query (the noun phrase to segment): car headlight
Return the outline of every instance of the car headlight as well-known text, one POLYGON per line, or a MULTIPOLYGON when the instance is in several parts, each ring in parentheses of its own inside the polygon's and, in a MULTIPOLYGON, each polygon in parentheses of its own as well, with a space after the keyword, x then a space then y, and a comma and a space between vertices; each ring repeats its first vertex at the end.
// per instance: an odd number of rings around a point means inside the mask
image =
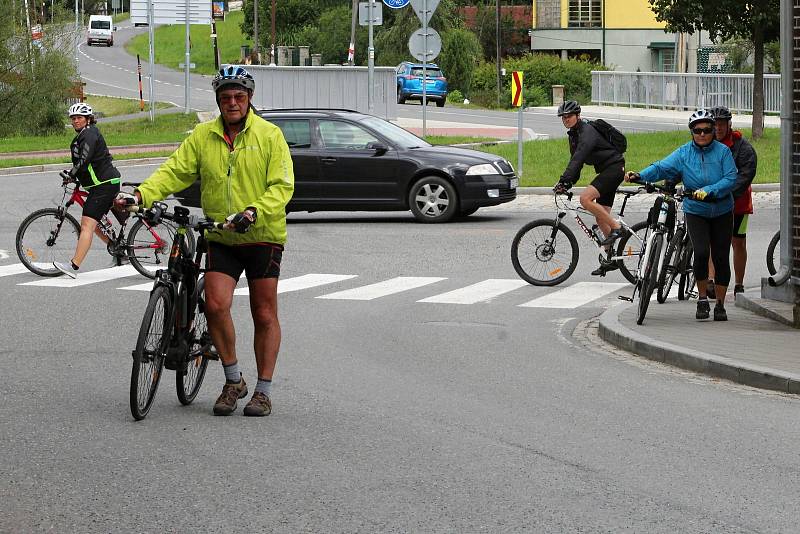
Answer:
POLYGON ((481 164, 472 166, 467 170, 466 175, 476 175, 499 174, 498 170, 491 164, 481 164))

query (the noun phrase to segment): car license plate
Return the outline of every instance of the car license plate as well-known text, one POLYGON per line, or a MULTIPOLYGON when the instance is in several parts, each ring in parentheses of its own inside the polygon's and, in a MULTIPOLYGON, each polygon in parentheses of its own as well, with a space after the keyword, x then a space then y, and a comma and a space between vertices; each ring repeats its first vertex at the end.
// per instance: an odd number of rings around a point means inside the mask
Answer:
POLYGON ((513 188, 517 188, 519 184, 519 179, 517 178, 512 178, 514 179, 510 179, 509 187, 513 189, 513 188))

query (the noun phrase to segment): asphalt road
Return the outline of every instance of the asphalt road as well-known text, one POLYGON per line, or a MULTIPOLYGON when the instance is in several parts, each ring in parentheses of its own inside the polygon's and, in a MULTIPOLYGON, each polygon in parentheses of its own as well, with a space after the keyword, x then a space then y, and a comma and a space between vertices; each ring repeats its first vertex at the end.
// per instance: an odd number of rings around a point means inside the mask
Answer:
MULTIPOLYGON (((456 304, 441 296, 488 280, 517 280, 508 256, 510 240, 524 221, 552 213, 545 198, 527 198, 448 225, 419 225, 407 214, 291 214, 282 280, 315 273, 349 275, 339 282, 280 294, 280 313, 284 335, 273 394, 274 414, 265 419, 212 417, 211 408, 224 377, 214 364, 195 404, 183 408, 175 398, 172 373, 167 371, 149 417, 134 423, 127 408, 131 353, 148 292, 120 290, 146 281, 137 275, 76 287, 47 286, 31 272, 0 277, 2 300, 0 442, 0 532, 203 532, 207 531, 416 532, 532 531, 537 532, 792 532, 800 519, 797 398, 743 387, 668 368, 600 345, 591 334, 591 319, 616 302, 616 291, 573 308, 519 306, 582 282, 591 284, 592 255, 586 247, 577 273, 561 288, 522 286, 483 302, 456 304), (398 277, 429 277, 429 284, 369 300, 348 292, 398 277)), ((0 176, 0 271, 17 262, 13 252, 16 227, 27 213, 60 197, 56 173, 0 176)), ((764 273, 763 250, 777 223, 777 209, 767 201, 753 218, 750 286, 764 273)), ((238 347, 246 379, 256 382, 247 299, 236 296, 233 312, 239 336, 238 347)), ((103 250, 94 248, 86 269, 95 271, 109 265, 103 250)), ((122 168, 125 179, 145 178, 153 166, 122 168)), ((602 281, 624 283, 618 273, 602 281)), ((585 284, 580 292, 588 294, 597 286, 585 284)))

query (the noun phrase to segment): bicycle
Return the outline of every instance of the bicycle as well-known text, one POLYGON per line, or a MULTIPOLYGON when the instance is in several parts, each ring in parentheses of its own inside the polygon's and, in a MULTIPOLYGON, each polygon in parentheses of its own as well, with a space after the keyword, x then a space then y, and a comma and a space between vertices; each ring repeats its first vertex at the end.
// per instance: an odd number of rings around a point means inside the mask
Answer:
POLYGON ((637 270, 637 279, 634 285, 634 291, 632 297, 618 296, 622 300, 633 302, 638 292, 637 317, 637 325, 643 324, 652 294, 656 286, 658 275, 662 268, 664 242, 674 224, 677 208, 674 186, 659 186, 655 184, 649 183, 643 187, 648 193, 659 192, 648 214, 647 227, 637 270))
MULTIPOLYGON (((88 195, 75 181, 62 184, 64 194, 58 206, 36 210, 22 221, 17 231, 15 240, 17 256, 26 268, 37 275, 48 277, 60 276, 64 274, 53 266, 54 261, 69 263, 75 250, 80 233, 80 224, 68 210, 77 203, 82 208, 88 195)), ((104 214, 97 227, 107 241, 106 250, 114 259, 117 266, 128 260, 137 271, 148 278, 154 279, 156 268, 163 263, 170 246, 170 239, 175 233, 175 226, 164 222, 161 226, 150 223, 138 214, 132 213, 136 221, 131 225, 127 235, 128 219, 120 221, 118 229, 114 228, 108 214, 104 214)), ((194 236, 186 244, 194 249, 194 236)), ((136 186, 140 184, 125 182, 122 186, 136 186)))
MULTIPOLYGON (((678 300, 685 300, 695 295, 693 291, 695 283, 692 262, 693 248, 684 219, 680 218, 676 224, 674 232, 667 245, 662 267, 659 273, 657 284, 657 300, 660 304, 665 302, 677 277, 678 279, 678 300)), ((678 192, 674 197, 677 202, 681 202, 685 195, 678 192)))
POLYGON ((512 263, 518 275, 530 284, 540 286, 555 286, 567 280, 575 270, 579 257, 579 249, 576 237, 572 230, 564 224, 563 219, 568 212, 572 213, 579 227, 598 249, 600 264, 607 266, 616 264, 628 282, 634 283, 636 278, 626 261, 637 256, 639 248, 643 242, 638 234, 646 224, 645 220, 630 226, 623 219, 624 212, 628 199, 640 191, 618 191, 625 196, 619 214, 619 222, 626 231, 623 237, 626 243, 633 238, 630 249, 619 247, 616 255, 612 255, 613 245, 606 250, 602 244, 603 239, 596 224, 589 229, 581 218, 581 214, 590 214, 587 210, 572 204, 573 192, 556 190, 554 198, 558 212, 554 218, 540 219, 529 222, 518 231, 512 241, 511 252, 512 263))
POLYGON ((771 276, 775 275, 780 265, 780 251, 779 247, 780 235, 780 230, 778 230, 771 239, 767 248, 766 256, 766 260, 768 271, 771 276))
POLYGON ((180 403, 188 406, 196 397, 202 384, 209 361, 220 359, 208 332, 205 316, 204 281, 200 264, 207 249, 205 231, 224 228, 224 224, 191 215, 188 208, 176 206, 173 213, 167 212, 167 204, 156 202, 145 213, 146 219, 157 225, 163 220, 172 221, 176 226, 175 237, 171 247, 167 268, 158 270, 140 328, 135 348, 132 352, 133 362, 130 386, 130 410, 136 420, 144 420, 152 405, 164 367, 176 371, 176 391, 180 403), (185 245, 190 230, 198 232, 197 248, 192 251, 185 245))

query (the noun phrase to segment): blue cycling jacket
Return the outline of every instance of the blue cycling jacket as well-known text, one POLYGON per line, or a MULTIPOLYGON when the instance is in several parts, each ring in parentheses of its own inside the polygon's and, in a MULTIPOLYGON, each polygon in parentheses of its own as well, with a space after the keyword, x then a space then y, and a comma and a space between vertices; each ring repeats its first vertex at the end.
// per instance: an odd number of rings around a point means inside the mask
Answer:
POLYGON ((662 180, 682 181, 686 190, 705 190, 710 196, 704 201, 699 201, 686 197, 683 202, 683 212, 709 218, 713 218, 729 212, 733 209, 734 201, 731 193, 736 183, 737 169, 730 148, 715 140, 709 146, 701 147, 692 141, 681 146, 665 158, 652 164, 640 172, 641 180, 648 182, 654 182, 662 180))

